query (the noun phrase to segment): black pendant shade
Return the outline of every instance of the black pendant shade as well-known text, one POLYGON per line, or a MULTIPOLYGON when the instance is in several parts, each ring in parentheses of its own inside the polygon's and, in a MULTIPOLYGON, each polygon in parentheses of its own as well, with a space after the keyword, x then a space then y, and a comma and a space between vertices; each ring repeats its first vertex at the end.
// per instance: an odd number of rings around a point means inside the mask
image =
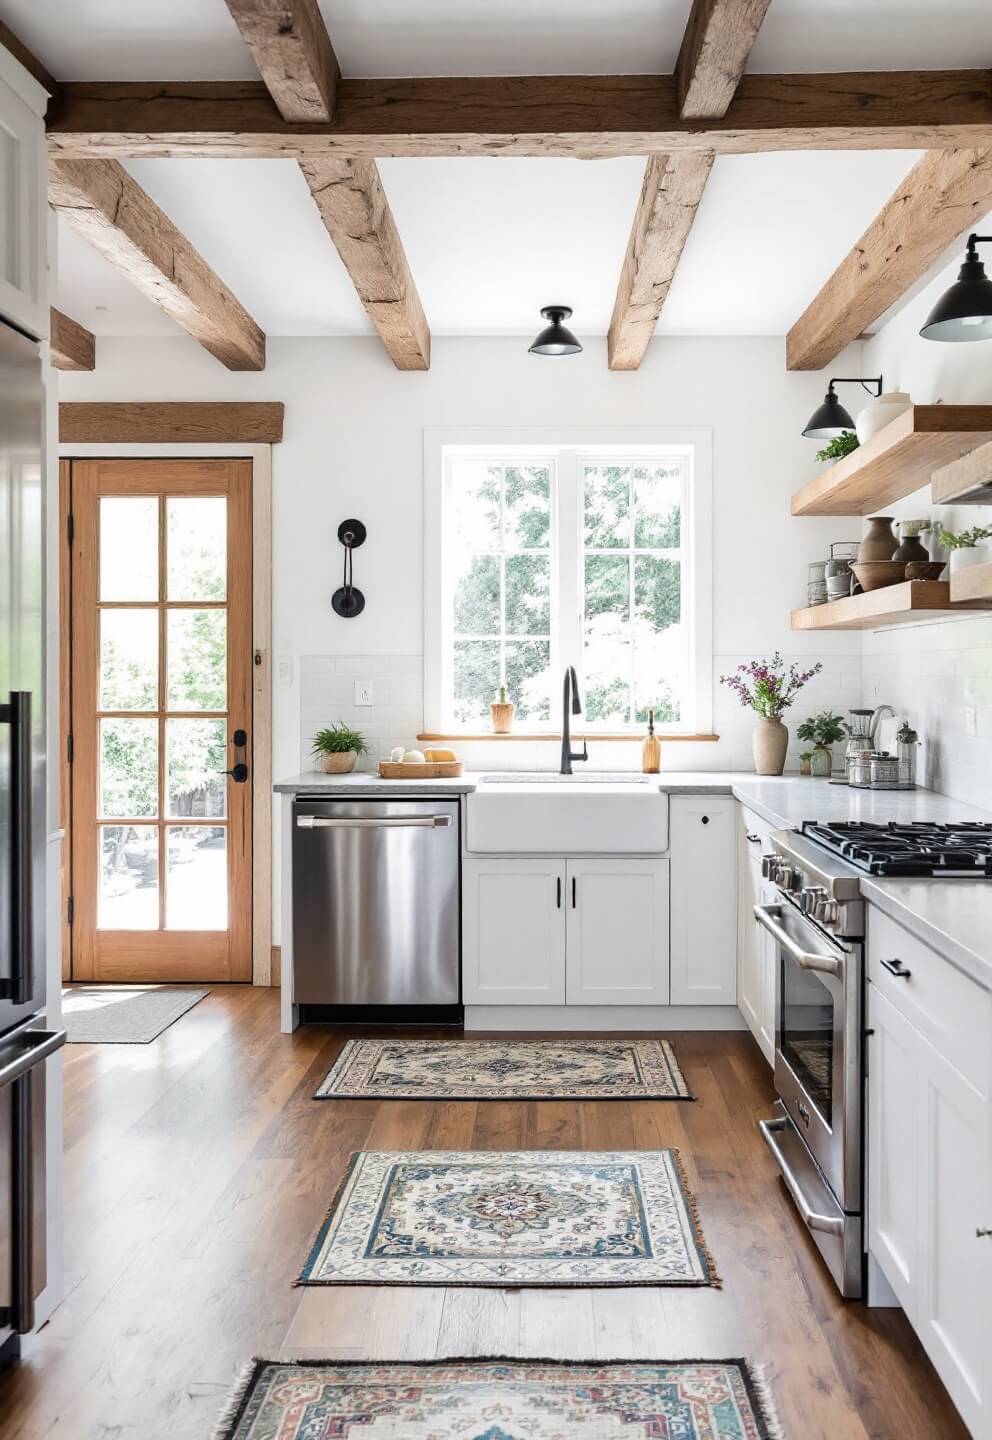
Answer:
POLYGON ((920 332, 924 339, 945 342, 967 342, 992 339, 992 282, 987 278, 984 265, 978 258, 977 244, 992 238, 973 235, 969 236, 965 260, 960 269, 957 280, 937 302, 920 332))
POLYGON ((541 316, 550 322, 540 333, 529 348, 529 353, 546 356, 556 356, 573 354, 582 352, 582 347, 575 336, 562 322, 572 316, 571 307, 554 305, 542 308, 541 316))
POLYGON ((848 411, 840 402, 834 390, 834 382, 831 381, 823 402, 812 415, 802 433, 806 437, 818 439, 831 439, 853 430, 855 426, 854 421, 848 411))

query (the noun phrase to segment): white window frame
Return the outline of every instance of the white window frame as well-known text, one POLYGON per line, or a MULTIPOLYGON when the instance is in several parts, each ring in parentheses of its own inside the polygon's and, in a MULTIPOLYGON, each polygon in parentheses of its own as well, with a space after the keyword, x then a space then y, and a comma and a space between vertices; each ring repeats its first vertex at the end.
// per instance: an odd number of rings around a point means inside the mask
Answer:
MULTIPOLYGON (((451 610, 443 571, 446 464, 454 450, 465 458, 552 459, 552 531, 559 543, 552 550, 552 604, 560 597, 558 624, 552 619, 551 674, 562 672, 569 651, 581 660, 582 591, 580 577, 582 511, 578 491, 578 467, 582 460, 603 459, 630 461, 663 458, 664 452, 678 454, 688 468, 684 521, 690 540, 684 551, 690 674, 687 687, 692 713, 678 724, 665 724, 666 734, 710 734, 712 729, 712 431, 707 427, 530 427, 514 428, 424 429, 424 724, 426 733, 457 735, 442 714, 451 650, 447 634, 451 610)), ((552 685, 552 717, 549 726, 527 725, 528 733, 556 735, 560 721, 552 685)), ((630 724, 621 733, 637 734, 644 727, 630 724)), ((593 734, 595 728, 583 721, 583 728, 593 734)))

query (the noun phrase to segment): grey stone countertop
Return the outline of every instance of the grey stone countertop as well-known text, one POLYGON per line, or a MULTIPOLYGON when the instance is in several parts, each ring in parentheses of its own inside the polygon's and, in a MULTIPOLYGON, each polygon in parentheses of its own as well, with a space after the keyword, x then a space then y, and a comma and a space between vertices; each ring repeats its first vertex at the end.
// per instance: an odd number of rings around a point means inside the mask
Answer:
MULTIPOLYGON (((908 792, 856 790, 824 780, 798 776, 760 777, 748 772, 664 772, 653 782, 666 794, 731 794, 770 824, 779 828, 798 828, 804 820, 890 822, 992 820, 992 813, 923 789, 908 792)), ((987 988, 992 989, 992 880, 881 878, 862 876, 865 898, 896 920, 910 927, 914 934, 987 988)), ((457 795, 473 793, 483 775, 474 771, 456 779, 384 780, 369 772, 338 776, 307 771, 276 783, 275 792, 288 795, 304 793, 343 797, 382 798, 386 796, 457 795)))

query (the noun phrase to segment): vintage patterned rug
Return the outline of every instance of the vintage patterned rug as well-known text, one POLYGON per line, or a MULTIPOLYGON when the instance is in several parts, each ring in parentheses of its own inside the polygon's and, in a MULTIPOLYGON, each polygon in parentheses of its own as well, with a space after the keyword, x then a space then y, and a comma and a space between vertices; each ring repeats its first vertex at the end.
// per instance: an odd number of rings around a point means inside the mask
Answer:
POLYGON ((392 1098, 442 1100, 455 1099, 692 1099, 670 1043, 660 1040, 481 1040, 355 1039, 345 1043, 333 1067, 319 1087, 315 1098, 392 1098))
POLYGON ((252 1361, 219 1421, 215 1440, 594 1440, 657 1437, 672 1440, 781 1440, 782 1434, 764 1383, 745 1361, 567 1362, 472 1359, 405 1363, 339 1363, 324 1360, 252 1361))
POLYGON ((341 1188, 309 1254, 298 1284, 413 1284, 487 1286, 549 1286, 718 1285, 676 1150, 651 1151, 567 1152, 373 1151, 354 1154, 341 1188))

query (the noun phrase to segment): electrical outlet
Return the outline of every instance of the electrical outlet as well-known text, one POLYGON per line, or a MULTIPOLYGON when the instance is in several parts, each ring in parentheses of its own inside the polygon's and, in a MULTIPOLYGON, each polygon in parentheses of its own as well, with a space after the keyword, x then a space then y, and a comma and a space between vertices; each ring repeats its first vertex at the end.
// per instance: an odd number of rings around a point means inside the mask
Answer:
POLYGON ((968 706, 964 708, 964 724, 965 734, 970 737, 977 737, 977 712, 975 707, 968 706))
POLYGON ((291 684, 293 679, 293 661, 291 656, 277 656, 275 663, 275 672, 277 683, 284 685, 291 684))
POLYGON ((368 680, 355 680, 354 687, 353 702, 355 706, 363 707, 367 706, 371 707, 374 703, 374 696, 373 683, 368 680))

